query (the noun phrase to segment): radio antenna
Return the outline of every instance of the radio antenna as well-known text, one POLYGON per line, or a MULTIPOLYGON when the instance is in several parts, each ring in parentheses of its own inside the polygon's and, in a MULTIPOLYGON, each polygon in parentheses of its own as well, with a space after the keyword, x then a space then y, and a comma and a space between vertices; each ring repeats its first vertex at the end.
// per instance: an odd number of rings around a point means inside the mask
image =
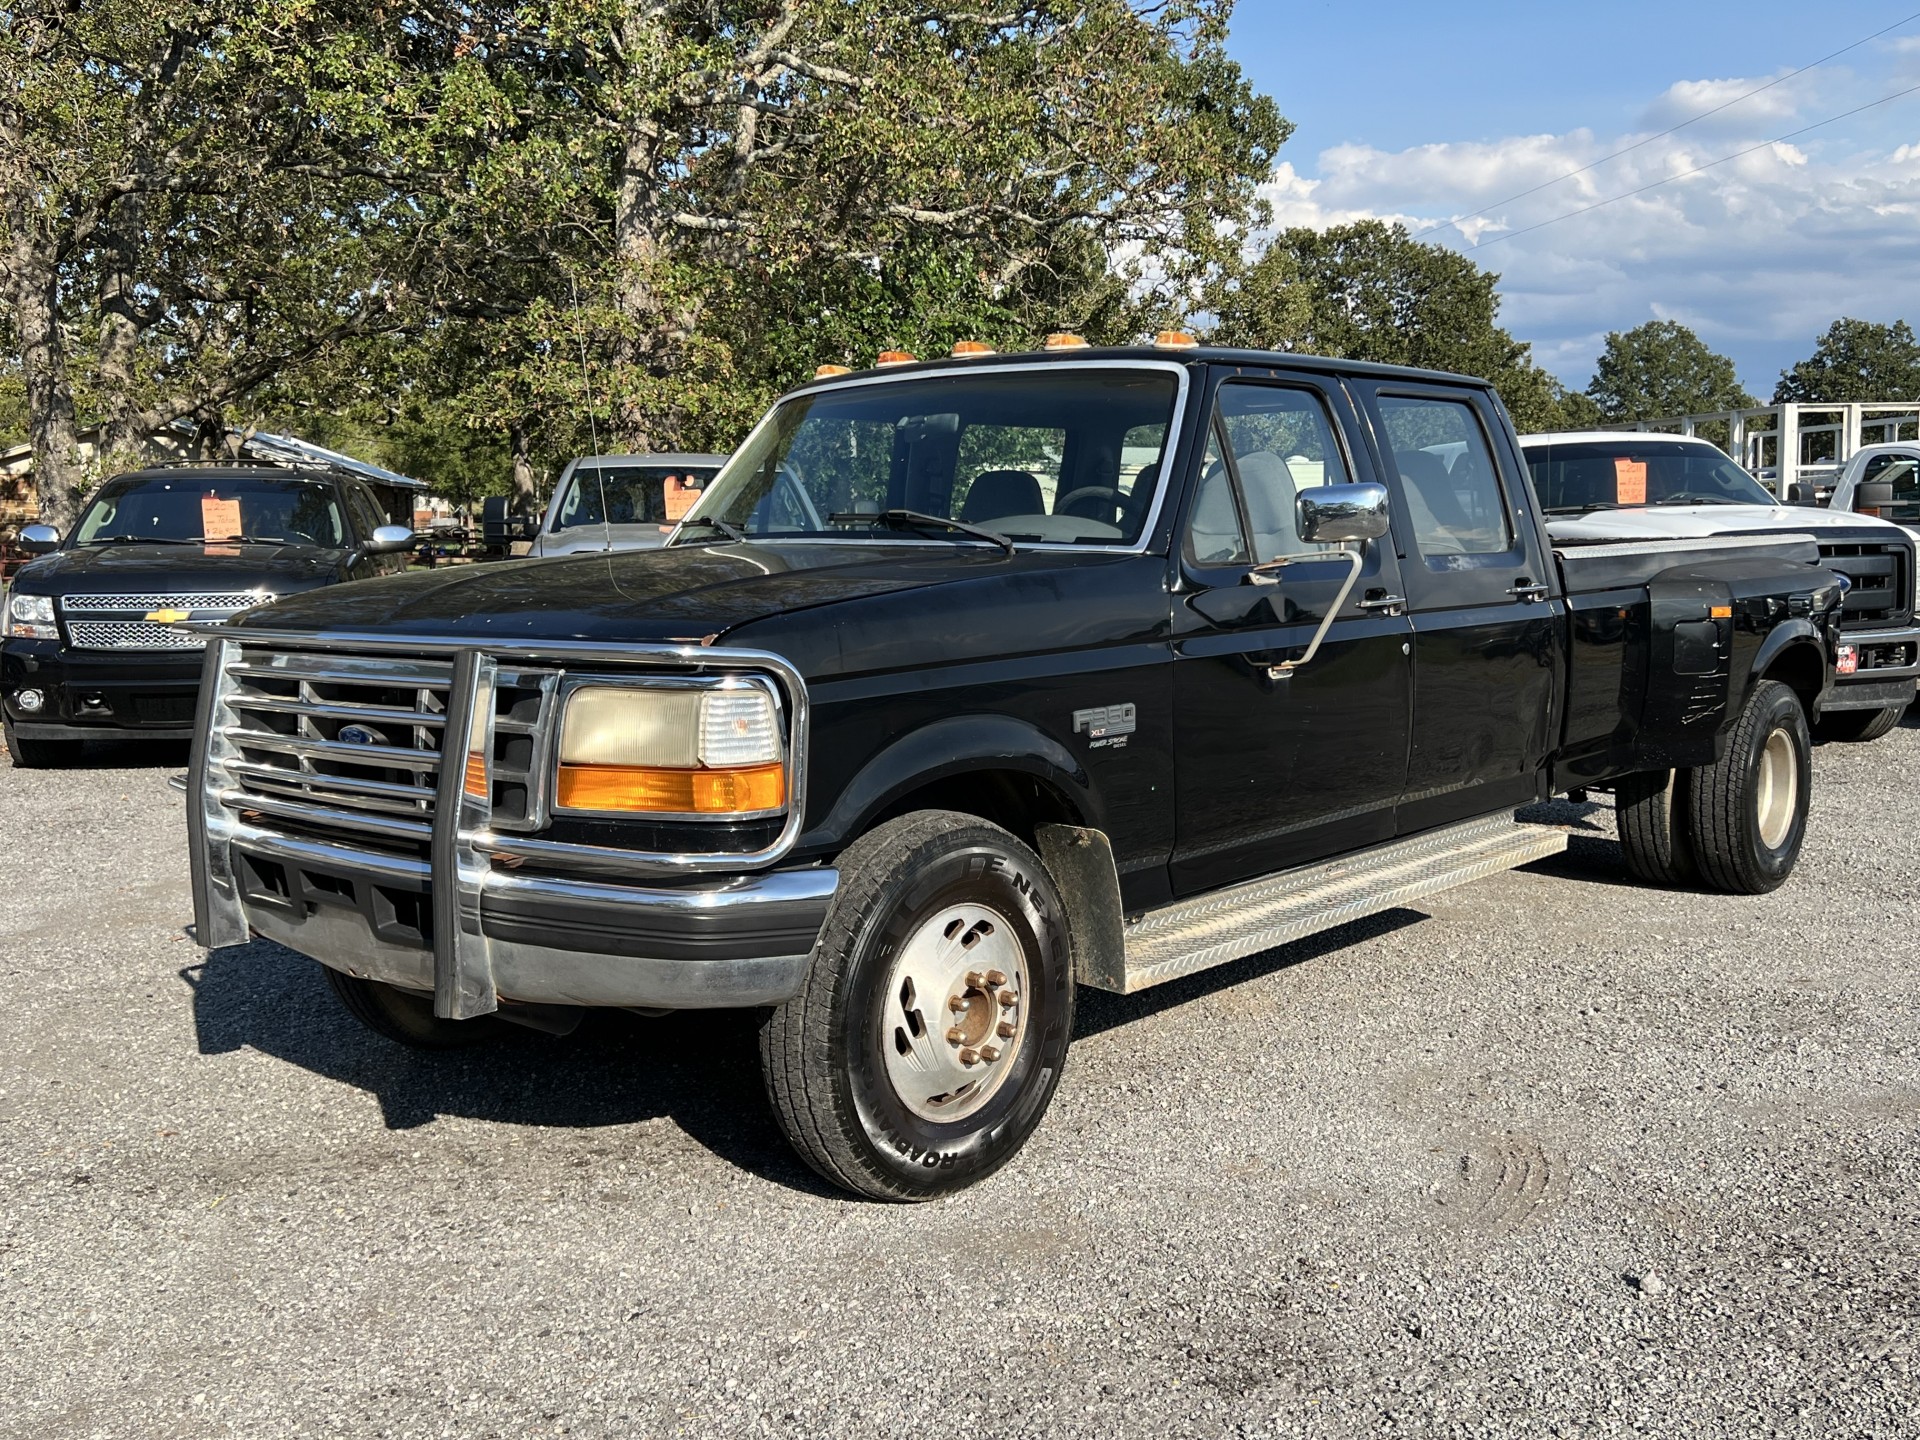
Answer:
POLYGON ((597 436, 597 408, 592 386, 590 365, 583 330, 580 326, 580 312, 576 276, 570 268, 568 274, 571 291, 577 340, 582 358, 582 380, 587 399, 591 442, 596 463, 593 468, 599 496, 603 533, 603 551, 610 553, 613 548, 611 541, 610 513, 605 486, 605 468, 597 462, 601 452, 597 436))

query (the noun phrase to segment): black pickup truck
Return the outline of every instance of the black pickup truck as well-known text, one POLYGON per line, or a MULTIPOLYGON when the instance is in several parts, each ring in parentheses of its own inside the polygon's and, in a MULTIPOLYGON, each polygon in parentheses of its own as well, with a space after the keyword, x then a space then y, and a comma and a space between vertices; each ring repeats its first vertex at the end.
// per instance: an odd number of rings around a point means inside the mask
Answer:
POLYGON ((1629 859, 1650 878, 1756 893, 1783 881, 1801 845, 1810 787, 1808 727, 1830 685, 1841 584, 1804 536, 1550 546, 1510 422, 1487 384, 1466 378, 1165 340, 1159 346, 958 359, 819 378, 774 407, 660 550, 415 574, 258 608, 211 632, 189 793, 197 940, 213 948, 264 935, 320 960, 345 1006, 377 1031, 415 1046, 459 1045, 505 1020, 562 1032, 587 1008, 767 1007, 760 1049, 772 1106, 799 1153, 829 1179, 872 1197, 921 1199, 981 1178, 1015 1154, 1050 1102, 1073 1032, 1076 985, 1131 992, 1559 851, 1564 831, 1515 823, 1515 808, 1570 789, 1616 788, 1629 859))

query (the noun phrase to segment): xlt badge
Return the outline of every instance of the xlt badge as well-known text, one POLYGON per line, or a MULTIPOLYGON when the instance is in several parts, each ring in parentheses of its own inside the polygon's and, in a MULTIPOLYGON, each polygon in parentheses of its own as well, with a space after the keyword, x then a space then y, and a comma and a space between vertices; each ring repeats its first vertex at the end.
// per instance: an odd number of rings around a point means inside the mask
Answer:
POLYGON ((1120 748, 1126 744, 1126 738, 1136 730, 1136 706, 1132 703, 1121 703, 1102 707, 1094 707, 1076 711, 1073 715, 1073 729, 1076 734, 1085 734, 1090 742, 1089 748, 1120 748))

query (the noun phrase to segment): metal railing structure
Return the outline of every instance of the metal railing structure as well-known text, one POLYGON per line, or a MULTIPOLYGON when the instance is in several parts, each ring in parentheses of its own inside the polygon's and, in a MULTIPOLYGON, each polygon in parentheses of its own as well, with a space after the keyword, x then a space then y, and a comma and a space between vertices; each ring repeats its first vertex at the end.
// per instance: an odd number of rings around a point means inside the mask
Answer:
POLYGON ((1920 401, 1891 401, 1823 404, 1793 402, 1769 406, 1678 416, 1601 427, 1613 430, 1677 434, 1708 439, 1718 445, 1778 496, 1791 497, 1795 485, 1809 486, 1823 502, 1840 470, 1865 445, 1920 439, 1920 401))

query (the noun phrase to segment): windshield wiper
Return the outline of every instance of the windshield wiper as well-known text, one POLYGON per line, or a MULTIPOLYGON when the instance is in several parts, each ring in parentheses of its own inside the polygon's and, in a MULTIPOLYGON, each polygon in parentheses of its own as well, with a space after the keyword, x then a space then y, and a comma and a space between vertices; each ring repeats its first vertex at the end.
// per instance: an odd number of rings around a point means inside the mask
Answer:
POLYGON ((896 508, 874 513, 838 513, 827 516, 830 524, 863 524, 896 528, 923 529, 929 527, 953 530, 991 542, 1011 555, 1016 551, 1011 539, 994 531, 966 522, 907 509, 896 508))
POLYGON ((1598 510, 1610 510, 1624 508, 1617 502, 1601 501, 1578 505, 1554 506, 1544 507, 1544 513, 1551 515, 1562 514, 1582 514, 1598 510))
POLYGON ((711 516, 690 517, 680 522, 680 527, 683 532, 687 527, 704 526, 720 532, 727 540, 737 543, 746 543, 748 536, 730 522, 711 516))
POLYGON ((94 537, 84 543, 90 545, 125 543, 183 545, 201 544, 200 540, 133 534, 120 534, 94 537))

